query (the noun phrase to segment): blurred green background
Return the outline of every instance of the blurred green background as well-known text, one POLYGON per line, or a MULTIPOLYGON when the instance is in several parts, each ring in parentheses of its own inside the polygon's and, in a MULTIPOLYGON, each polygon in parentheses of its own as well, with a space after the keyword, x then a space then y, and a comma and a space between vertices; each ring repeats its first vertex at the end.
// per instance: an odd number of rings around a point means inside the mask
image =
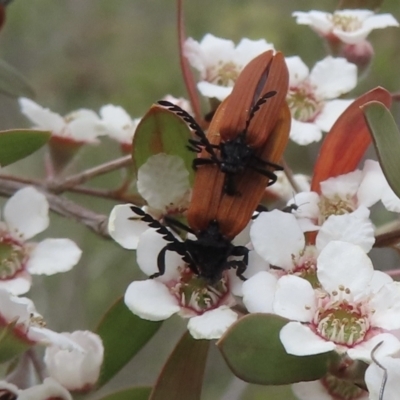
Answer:
MULTIPOLYGON (((177 43, 175 1, 147 0, 15 0, 8 8, 6 25, 0 35, 0 57, 22 72, 35 89, 38 103, 62 114, 81 107, 97 110, 103 105, 110 103, 123 106, 133 117, 140 117, 153 102, 170 93, 177 97, 186 95, 179 68, 177 43)), ((84 251, 81 262, 70 272, 50 277, 35 277, 30 296, 46 319, 50 328, 61 331, 80 329, 93 329, 104 311, 117 297, 122 295, 130 282, 144 277, 135 266, 134 253, 124 250, 115 243, 97 237, 76 222, 53 215, 51 228, 41 237, 69 237, 74 239, 84 251)), ((199 40, 207 33, 237 41, 244 37, 255 39, 264 38, 287 55, 299 55, 311 67, 326 54, 322 40, 306 26, 298 26, 290 15, 294 11, 315 9, 333 11, 338 1, 287 0, 283 1, 261 0, 185 0, 187 35, 199 40)), ((124 370, 103 389, 102 393, 136 384, 151 385, 172 348, 185 328, 186 322, 175 316, 167 321, 156 336, 124 370)), ((233 378, 216 350, 211 350, 202 400, 221 400, 292 399, 290 388, 269 388, 246 384, 233 378)), ((392 92, 400 89, 400 30, 392 28, 373 32, 370 37, 376 53, 368 75, 353 92, 354 96, 380 84, 392 92)), ((105 140, 100 146, 82 150, 72 170, 76 171, 119 156, 118 144, 105 140)), ((25 127, 30 126, 19 112, 17 101, 0 95, 0 129, 25 127)), ((290 144, 287 157, 296 171, 309 172, 318 149, 318 144, 304 148, 290 144)), ((43 171, 42 152, 29 158, 8 170, 24 175, 40 177, 43 171)), ((114 202, 73 195, 67 195, 72 199, 103 214, 109 214, 114 202)), ((380 268, 393 268, 399 263, 395 252, 380 250, 373 255, 380 268)), ((121 179, 120 173, 116 172, 91 182, 94 187, 116 187, 121 179)), ((399 0, 386 0, 381 12, 389 12, 400 20, 399 0)), ((379 210, 382 220, 393 218, 379 210)), ((393 111, 398 112, 396 103, 393 111)))

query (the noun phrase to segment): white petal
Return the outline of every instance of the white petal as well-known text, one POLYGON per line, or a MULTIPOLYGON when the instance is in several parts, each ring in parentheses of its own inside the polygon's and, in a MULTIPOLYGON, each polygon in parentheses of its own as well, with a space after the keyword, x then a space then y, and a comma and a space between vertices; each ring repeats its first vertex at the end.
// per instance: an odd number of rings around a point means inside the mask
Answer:
POLYGON ((286 269, 291 269, 293 266, 293 254, 296 258, 304 248, 305 244, 304 234, 299 227, 294 215, 277 210, 272 210, 274 211, 261 213, 253 223, 250 233, 252 243, 256 252, 271 264, 286 269))
MULTIPOLYGON (((250 250, 249 255, 249 261, 244 275, 247 280, 251 278, 259 272, 264 271, 269 271, 269 264, 260 256, 253 250, 250 250)), ((231 293, 235 296, 243 296, 242 289, 244 281, 238 277, 235 269, 229 269, 227 272, 229 276, 230 288, 231 293)))
POLYGON ((211 98, 215 98, 220 101, 222 101, 230 95, 232 91, 233 87, 227 87, 214 84, 204 81, 202 81, 197 84, 197 87, 200 92, 204 97, 211 98))
POLYGON ((25 390, 21 391, 18 397, 18 400, 46 400, 50 399, 65 400, 72 400, 72 397, 67 390, 52 378, 45 378, 43 384, 33 386, 25 390))
POLYGON ((375 29, 379 29, 389 27, 399 27, 399 23, 392 15, 388 13, 384 14, 372 15, 364 21, 363 26, 364 28, 372 30, 375 29))
POLYGON ((258 273, 243 283, 242 287, 243 297, 243 302, 249 312, 253 313, 257 312, 270 313, 274 312, 272 307, 277 280, 276 276, 271 273, 264 271, 258 273))
POLYGON ((55 133, 58 133, 62 131, 66 125, 65 121, 60 115, 53 112, 48 109, 42 107, 33 101, 27 98, 20 98, 19 101, 21 112, 25 115, 34 123, 36 127, 40 129, 49 130, 55 133))
POLYGON ((19 295, 27 293, 30 289, 32 282, 32 277, 27 271, 22 271, 12 278, 14 279, 4 280, 0 280, 0 289, 3 289, 14 295, 19 295))
POLYGON ((100 119, 94 121, 88 118, 80 118, 70 122, 68 125, 67 131, 69 135, 68 136, 74 140, 80 142, 91 143, 95 143, 99 142, 95 139, 99 136, 104 134, 104 130, 100 124, 100 119))
POLYGON ((331 99, 336 98, 343 94, 348 92, 354 88, 357 84, 357 68, 355 64, 350 63, 344 58, 335 58, 328 56, 324 60, 317 62, 310 74, 310 80, 316 87, 316 91, 317 95, 324 99, 331 99))
POLYGON ((59 348, 69 350, 76 350, 83 351, 79 344, 72 340, 59 333, 58 333, 46 328, 34 326, 30 326, 27 335, 30 340, 46 345, 51 345, 53 344, 58 346, 59 348))
POLYGON ((336 197, 337 195, 344 199, 350 198, 356 195, 360 184, 362 179, 362 170, 356 170, 349 173, 328 179, 320 183, 321 191, 323 195, 329 198, 336 197))
POLYGON ((140 194, 147 202, 149 206, 155 209, 163 211, 170 207, 178 208, 183 198, 188 192, 190 188, 189 179, 189 174, 182 159, 177 156, 161 153, 150 157, 138 170, 138 176, 137 187, 140 194))
POLYGON ((206 312, 202 315, 190 318, 188 325, 188 329, 193 337, 196 339, 205 339, 209 340, 214 339, 219 339, 225 332, 237 319, 238 315, 228 307, 219 307, 219 308, 206 312))
POLYGON ((332 396, 330 395, 325 387, 320 380, 315 381, 307 382, 301 382, 292 384, 291 387, 295 395, 301 400, 332 400, 332 396))
POLYGON ((363 205, 369 208, 380 200, 383 193, 389 186, 380 166, 378 162, 373 160, 366 160, 362 172, 362 179, 359 188, 357 192, 358 203, 363 205))
POLYGON ((387 210, 393 212, 400 213, 400 199, 388 185, 384 191, 383 191, 381 200, 383 204, 387 210))
POLYGON ((280 339, 287 353, 298 356, 302 356, 318 354, 328 352, 334 350, 336 346, 333 342, 326 341, 315 334, 306 326, 298 322, 289 322, 280 330, 280 339))
POLYGON ((286 57, 285 60, 289 73, 289 87, 296 87, 307 78, 309 74, 309 70, 306 64, 302 61, 300 57, 296 56, 286 57))
POLYGON ((320 141, 322 137, 322 133, 320 128, 314 123, 298 121, 299 120, 292 119, 290 134, 290 139, 296 143, 300 145, 307 145, 311 143, 320 141))
POLYGON ((388 330, 400 329, 400 282, 390 282, 390 283, 383 285, 380 289, 370 301, 370 305, 374 311, 371 319, 373 326, 382 328, 388 330))
POLYGON ((138 219, 140 218, 131 209, 132 204, 126 204, 122 205, 118 205, 113 208, 110 214, 108 222, 108 231, 110 235, 118 244, 127 249, 136 249, 137 247, 140 235, 148 229, 148 224, 138 219))
POLYGON ((370 259, 361 247, 353 244, 339 241, 332 241, 324 247, 319 256, 317 262, 317 276, 324 289, 331 293, 333 291, 337 291, 339 287, 349 288, 354 296, 364 292, 372 278, 373 274, 373 266, 370 259))
MULTIPOLYGON (((157 233, 155 229, 150 228, 143 233, 140 237, 139 244, 138 243, 136 258, 138 265, 143 272, 149 276, 155 273, 159 272, 158 263, 158 256, 164 247, 168 244, 159 233, 157 233)), ((179 274, 178 269, 186 266, 180 255, 173 251, 167 251, 164 258, 165 262, 165 270, 164 274, 157 278, 159 280, 163 282, 167 282, 178 277, 179 274)))
POLYGON ((393 280, 389 275, 382 271, 380 271, 374 270, 374 272, 371 280, 369 284, 369 289, 374 293, 376 293, 385 285, 393 282, 393 280))
POLYGON ((137 124, 133 121, 129 115, 122 107, 109 104, 102 107, 99 112, 105 127, 110 137, 111 137, 123 143, 131 143, 137 124))
POLYGON ((328 218, 321 227, 316 238, 316 245, 318 250, 322 250, 330 241, 337 240, 355 244, 361 247, 366 253, 370 251, 375 241, 374 231, 374 227, 369 218, 360 218, 352 213, 348 214, 338 215, 333 215, 328 218))
POLYGON ((375 347, 381 342, 384 344, 378 349, 379 353, 382 357, 388 355, 394 354, 400 350, 400 341, 393 335, 389 333, 382 333, 377 335, 366 341, 364 341, 352 348, 347 351, 348 356, 353 359, 361 360, 369 363, 372 361, 371 354, 375 347))
POLYGON ((76 244, 71 239, 46 239, 36 245, 27 263, 27 270, 33 274, 37 274, 52 275, 56 273, 69 271, 79 262, 82 252, 76 244))
POLYGON ((306 280, 297 276, 291 275, 287 275, 280 278, 277 283, 273 305, 274 312, 279 315, 286 318, 298 321, 305 322, 311 321, 315 313, 316 307, 316 300, 314 291, 310 283, 306 280))
POLYGON ((49 206, 46 197, 33 187, 27 187, 15 193, 6 203, 4 209, 4 218, 13 236, 21 240, 26 240, 45 230, 49 224, 49 215, 48 217, 49 206))
POLYGON ((269 43, 264 39, 255 40, 251 40, 244 37, 238 44, 235 49, 234 60, 235 64, 239 65, 243 67, 247 65, 250 61, 262 53, 269 50, 274 50, 273 44, 269 43))
POLYGON ((316 10, 312 10, 308 12, 294 12, 292 15, 296 17, 296 23, 299 24, 308 25, 312 28, 318 32, 322 34, 328 34, 332 28, 332 24, 331 19, 332 14, 316 10))
POLYGON ((168 318, 179 311, 180 307, 176 298, 172 296, 167 287, 162 282, 150 279, 143 281, 133 281, 128 287, 125 293, 124 299, 125 303, 130 310, 141 318, 152 321, 157 321, 164 320, 168 318))
POLYGON ((319 206, 318 206, 320 199, 319 195, 315 192, 306 191, 308 192, 302 192, 298 193, 294 196, 293 200, 288 202, 288 205, 295 204, 297 205, 297 210, 291 212, 298 218, 302 218, 317 219, 320 213, 319 206))
POLYGON ((354 100, 340 100, 334 99, 336 100, 331 100, 326 102, 322 110, 315 119, 315 123, 322 131, 327 132, 331 129, 333 125, 341 114, 347 109, 354 100))

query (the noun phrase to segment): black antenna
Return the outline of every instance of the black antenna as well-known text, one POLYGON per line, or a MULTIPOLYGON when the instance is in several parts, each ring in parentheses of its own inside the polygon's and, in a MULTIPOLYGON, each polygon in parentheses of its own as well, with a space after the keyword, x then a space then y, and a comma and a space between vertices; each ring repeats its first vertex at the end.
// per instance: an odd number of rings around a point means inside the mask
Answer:
POLYGON ((383 344, 383 341, 381 341, 372 349, 371 354, 371 358, 374 363, 384 371, 383 377, 381 385, 379 392, 379 396, 378 398, 379 400, 383 400, 383 398, 384 392, 388 377, 387 368, 382 365, 375 357, 375 353, 379 347, 383 344))

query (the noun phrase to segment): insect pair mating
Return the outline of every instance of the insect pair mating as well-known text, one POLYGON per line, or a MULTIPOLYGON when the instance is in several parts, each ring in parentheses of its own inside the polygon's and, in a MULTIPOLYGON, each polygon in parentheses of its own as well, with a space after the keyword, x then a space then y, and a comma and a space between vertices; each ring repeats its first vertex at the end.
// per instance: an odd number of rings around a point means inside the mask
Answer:
POLYGON ((282 169, 278 164, 288 141, 291 117, 285 100, 288 88, 288 71, 282 54, 268 51, 255 58, 244 69, 238 78, 231 94, 217 109, 206 134, 190 115, 178 107, 166 101, 160 101, 159 104, 180 116, 194 132, 197 138, 189 140, 188 148, 200 154, 193 162, 193 167, 196 171, 191 200, 187 213, 188 227, 176 221, 168 219, 168 223, 195 236, 195 239, 180 240, 165 226, 138 207, 132 207, 133 211, 145 222, 162 236, 167 243, 158 254, 157 261, 158 272, 152 277, 163 275, 166 267, 166 252, 171 251, 177 253, 195 274, 212 284, 221 279, 225 270, 235 268, 237 277, 244 279, 243 274, 247 266, 249 249, 244 246, 236 246, 231 242, 248 224, 264 193, 266 185, 276 182, 276 176, 272 170, 282 169))

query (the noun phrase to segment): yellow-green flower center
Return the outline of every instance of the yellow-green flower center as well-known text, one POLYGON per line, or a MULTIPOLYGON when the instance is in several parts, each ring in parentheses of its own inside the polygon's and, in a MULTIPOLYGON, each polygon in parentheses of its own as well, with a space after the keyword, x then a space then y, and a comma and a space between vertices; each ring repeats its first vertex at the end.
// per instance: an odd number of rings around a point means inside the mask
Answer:
MULTIPOLYGON (((361 307, 356 304, 352 304, 345 300, 331 304, 327 307, 322 307, 318 312, 315 320, 317 330, 319 335, 335 343, 347 346, 351 346, 362 341, 369 329, 370 325, 368 316, 363 313, 361 307)), ((348 294, 351 292, 347 289, 344 289, 344 293, 348 294)), ((337 296, 336 291, 332 295, 337 296)))
POLYGON ((233 86, 239 76, 240 72, 239 66, 232 62, 223 63, 221 61, 216 68, 216 75, 211 82, 221 86, 229 87, 233 86))
POLYGON ((342 215, 350 213, 354 211, 356 207, 353 201, 349 198, 343 199, 338 194, 333 197, 329 197, 321 196, 319 203, 320 215, 320 219, 321 219, 320 223, 323 223, 329 216, 334 215, 342 215))
POLYGON ((299 121, 304 122, 312 122, 315 118, 321 111, 323 107, 323 102, 315 97, 314 88, 307 82, 305 82, 296 87, 290 88, 287 97, 287 101, 293 118, 299 121))
POLYGON ((354 16, 336 14, 332 14, 331 21, 335 28, 337 28, 345 32, 352 32, 358 30, 362 27, 362 21, 358 18, 354 16))
POLYGON ((6 237, 0 237, 0 279, 3 280, 12 279, 16 273, 23 269, 26 258, 26 253, 22 245, 11 239, 6 237))

